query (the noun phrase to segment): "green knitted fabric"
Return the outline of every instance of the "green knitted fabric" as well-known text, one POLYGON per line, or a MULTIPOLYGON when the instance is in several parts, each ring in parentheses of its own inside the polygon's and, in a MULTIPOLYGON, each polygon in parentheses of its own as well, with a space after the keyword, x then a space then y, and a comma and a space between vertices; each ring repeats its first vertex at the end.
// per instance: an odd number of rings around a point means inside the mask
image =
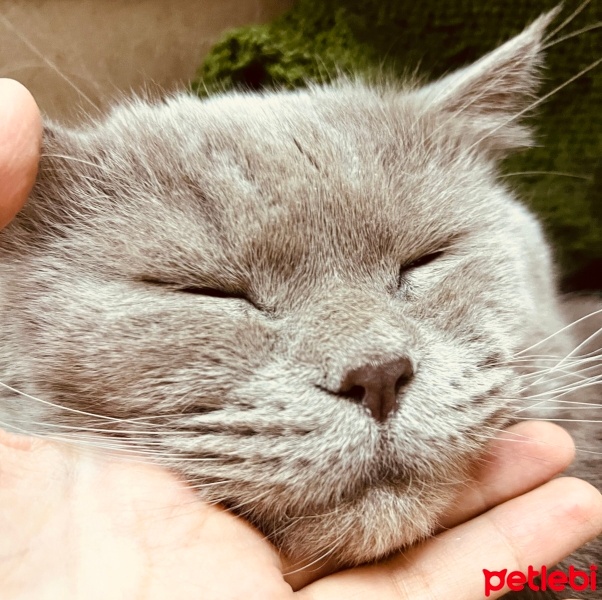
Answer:
MULTIPOLYGON (((433 78, 475 60, 518 32, 538 15, 556 5, 556 0, 494 0, 487 2, 452 0, 298 0, 294 8, 271 24, 238 29, 226 35, 214 48, 200 68, 193 89, 201 95, 229 88, 298 87, 309 81, 326 81, 338 72, 366 72, 383 69, 399 77, 416 70, 433 78)), ((504 166, 506 175, 543 220, 553 242, 570 288, 602 288, 602 65, 585 74, 552 97, 538 108, 532 121, 538 134, 539 146, 509 159, 504 166)), ((600 32, 593 30, 555 44, 547 53, 544 94, 561 85, 601 56, 600 32)), ((556 38, 602 21, 602 2, 593 1, 556 38)), ((560 24, 577 6, 577 2, 569 2, 556 22, 560 24)))

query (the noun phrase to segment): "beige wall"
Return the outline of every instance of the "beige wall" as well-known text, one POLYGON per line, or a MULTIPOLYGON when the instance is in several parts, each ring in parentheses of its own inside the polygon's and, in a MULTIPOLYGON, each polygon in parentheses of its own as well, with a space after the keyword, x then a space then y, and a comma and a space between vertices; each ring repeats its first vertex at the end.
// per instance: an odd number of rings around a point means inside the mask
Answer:
POLYGON ((24 83, 34 94, 45 113, 56 118, 75 120, 83 112, 93 112, 95 106, 102 108, 124 91, 139 91, 148 85, 171 89, 182 85, 194 76, 195 67, 224 30, 245 24, 269 21, 292 5, 292 0, 0 0, 0 76, 11 77, 24 83))

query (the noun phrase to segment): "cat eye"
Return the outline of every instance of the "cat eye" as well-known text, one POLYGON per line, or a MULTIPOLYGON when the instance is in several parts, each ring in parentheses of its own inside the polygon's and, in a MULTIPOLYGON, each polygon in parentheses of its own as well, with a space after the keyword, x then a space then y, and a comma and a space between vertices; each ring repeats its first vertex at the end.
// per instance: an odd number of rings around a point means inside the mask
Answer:
POLYGON ((145 278, 141 280, 145 283, 171 289, 173 292, 182 293, 220 299, 230 299, 243 300, 258 310, 263 310, 259 306, 243 293, 231 292, 225 291, 221 289, 201 286, 178 286, 175 284, 153 279, 145 278))
POLYGON ((233 299, 242 300, 250 304, 257 309, 261 310, 256 304, 245 295, 241 293, 232 292, 228 292, 219 289, 206 287, 188 286, 182 287, 176 289, 177 292, 214 298, 227 299, 233 299))
POLYGON ((428 265, 440 258, 444 253, 444 251, 436 251, 422 256, 409 263, 401 266, 398 277, 398 288, 403 286, 406 275, 410 272, 428 265))
POLYGON ((402 267, 404 271, 407 271, 425 266, 433 262, 442 256, 444 254, 443 250, 427 254, 413 261, 406 266, 402 267))
POLYGON ((187 287, 177 288, 176 291, 189 294, 199 295, 217 298, 235 298, 240 299, 247 300, 247 298, 241 295, 228 293, 222 290, 212 288, 200 287, 189 286, 187 287))
POLYGON ((177 292, 214 298, 225 299, 232 299, 244 301, 259 311, 263 311, 263 308, 257 304, 247 296, 245 294, 233 292, 228 292, 219 289, 206 287, 188 286, 184 287, 180 287, 175 290, 177 292))

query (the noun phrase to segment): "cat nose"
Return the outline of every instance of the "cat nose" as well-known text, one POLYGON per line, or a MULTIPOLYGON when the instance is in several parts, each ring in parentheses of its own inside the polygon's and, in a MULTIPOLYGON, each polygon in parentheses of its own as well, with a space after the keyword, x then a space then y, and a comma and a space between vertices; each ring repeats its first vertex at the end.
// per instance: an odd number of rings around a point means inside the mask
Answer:
POLYGON ((375 420, 383 423, 390 414, 398 408, 398 394, 401 387, 410 380, 413 375, 412 364, 408 358, 403 357, 388 362, 373 364, 367 364, 347 372, 344 377, 338 393, 341 395, 360 402, 367 408, 375 420))

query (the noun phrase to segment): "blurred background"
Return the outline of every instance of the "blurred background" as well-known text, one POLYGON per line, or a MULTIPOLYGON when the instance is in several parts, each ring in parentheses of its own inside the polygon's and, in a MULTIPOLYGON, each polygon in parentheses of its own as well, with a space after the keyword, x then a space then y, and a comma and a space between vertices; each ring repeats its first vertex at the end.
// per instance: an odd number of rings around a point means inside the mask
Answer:
POLYGON ((16 78, 31 90, 45 114, 62 120, 75 121, 82 112, 91 113, 95 106, 102 109, 123 92, 136 92, 156 86, 167 90, 187 85, 207 52, 226 30, 233 27, 270 21, 292 6, 292 0, 130 0, 0 0, 0 76, 16 78))

